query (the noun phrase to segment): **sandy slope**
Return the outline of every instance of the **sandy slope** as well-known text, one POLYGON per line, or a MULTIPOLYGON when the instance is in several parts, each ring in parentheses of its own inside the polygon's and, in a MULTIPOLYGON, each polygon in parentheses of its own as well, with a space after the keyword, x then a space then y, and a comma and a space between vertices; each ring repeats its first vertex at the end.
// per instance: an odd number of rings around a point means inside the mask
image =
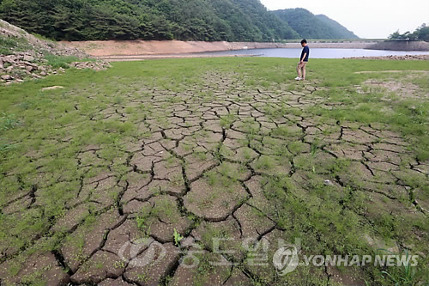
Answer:
MULTIPOLYGON (((99 57, 120 56, 153 55, 168 55, 194 53, 205 52, 235 50, 261 48, 300 48, 299 42, 295 43, 259 43, 237 42, 214 42, 192 41, 144 41, 140 40, 128 41, 112 41, 88 41, 62 42, 67 45, 78 48, 93 56, 99 57)), ((329 43, 315 42, 311 43, 312 47, 316 48, 365 48, 374 43, 362 41, 346 41, 342 43, 329 43)))

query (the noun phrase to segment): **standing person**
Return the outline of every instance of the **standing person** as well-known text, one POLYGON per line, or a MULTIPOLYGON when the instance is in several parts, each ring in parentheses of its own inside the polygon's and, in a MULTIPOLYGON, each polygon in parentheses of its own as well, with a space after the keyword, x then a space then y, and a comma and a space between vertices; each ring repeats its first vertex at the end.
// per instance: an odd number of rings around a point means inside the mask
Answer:
POLYGON ((294 79, 298 81, 302 80, 305 80, 306 74, 306 65, 308 62, 309 55, 310 51, 309 47, 308 47, 306 39, 303 39, 301 42, 301 47, 302 45, 303 49, 301 53, 300 60, 297 66, 297 70, 298 76, 294 79))

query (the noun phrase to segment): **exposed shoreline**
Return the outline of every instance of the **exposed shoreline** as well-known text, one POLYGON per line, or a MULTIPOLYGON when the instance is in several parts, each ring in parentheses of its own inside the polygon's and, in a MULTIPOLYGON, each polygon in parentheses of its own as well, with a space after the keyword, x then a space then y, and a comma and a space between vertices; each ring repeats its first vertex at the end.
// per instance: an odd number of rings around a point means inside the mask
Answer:
MULTIPOLYGON (((123 55, 98 57, 98 58, 108 62, 125 61, 133 61, 150 60, 163 59, 186 58, 205 58, 228 57, 254 57, 259 56, 250 54, 248 55, 213 55, 194 53, 196 54, 176 54, 154 55, 133 55, 129 56, 123 55)), ((404 56, 390 56, 368 57, 345 57, 341 59, 372 60, 429 60, 429 55, 406 55, 404 56)))
POLYGON ((416 41, 396 40, 390 40, 388 41, 384 41, 378 42, 370 46, 369 49, 378 50, 404 51, 429 51, 429 43, 424 41, 416 41))
MULTIPOLYGON (((209 52, 227 51, 249 49, 282 48, 301 48, 300 43, 269 43, 247 42, 214 42, 192 41, 148 41, 136 40, 134 41, 87 41, 61 42, 66 45, 77 48, 84 51, 89 55, 96 57, 105 58, 117 56, 169 56, 200 53, 209 52)), ((368 41, 362 40, 360 41, 326 42, 310 42, 312 48, 333 48, 356 49, 363 49, 368 48, 378 42, 375 41, 368 41)))
MULTIPOLYGON (((269 43, 247 42, 215 42, 193 41, 149 41, 136 40, 132 41, 90 41, 68 42, 62 42, 65 46, 76 48, 91 56, 111 62, 114 61, 131 61, 151 59, 172 58, 224 57, 228 57, 258 56, 256 55, 215 55, 206 53, 215 52, 254 49, 293 48, 301 48, 300 43, 269 43)), ((392 47, 395 43, 373 40, 356 40, 352 41, 331 42, 319 41, 308 41, 312 48, 352 49, 383 49, 379 47, 389 45, 383 50, 392 50, 392 47)), ((427 60, 428 56, 392 56, 370 57, 358 57, 354 59, 418 60, 427 60)), ((415 42, 407 47, 417 46, 421 47, 429 44, 424 42, 415 42)))
POLYGON ((388 56, 370 57, 356 57, 344 58, 347 59, 355 59, 374 60, 429 60, 429 55, 407 55, 403 56, 388 56))

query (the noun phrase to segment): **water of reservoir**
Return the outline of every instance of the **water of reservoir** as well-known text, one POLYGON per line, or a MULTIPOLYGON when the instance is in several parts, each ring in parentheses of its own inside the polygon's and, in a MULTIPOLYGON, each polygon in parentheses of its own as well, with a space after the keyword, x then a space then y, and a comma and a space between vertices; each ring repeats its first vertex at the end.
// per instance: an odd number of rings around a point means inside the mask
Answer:
MULTIPOLYGON (((413 51, 396 51, 378 50, 356 49, 345 49, 323 48, 311 48, 310 53, 310 58, 339 58, 362 57, 396 56, 415 55, 429 55, 429 52, 413 51)), ((253 49, 230 51, 200 53, 206 55, 227 56, 236 55, 241 56, 246 55, 250 55, 264 57, 296 58, 299 58, 302 49, 288 48, 277 48, 275 49, 253 49)))

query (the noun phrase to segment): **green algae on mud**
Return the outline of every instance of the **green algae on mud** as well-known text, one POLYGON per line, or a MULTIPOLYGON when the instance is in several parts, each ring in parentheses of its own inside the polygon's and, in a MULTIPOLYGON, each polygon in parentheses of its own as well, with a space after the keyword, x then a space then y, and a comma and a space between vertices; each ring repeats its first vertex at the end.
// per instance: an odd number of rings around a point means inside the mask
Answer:
MULTIPOLYGON (((0 278, 5 285, 17 283, 40 284, 119 282, 149 283, 206 285, 210 281, 235 285, 336 284, 351 280, 354 284, 395 285, 394 280, 408 279, 409 284, 427 282, 428 277, 429 147, 428 63, 421 61, 313 60, 308 65, 308 81, 294 82, 296 60, 257 58, 217 58, 213 59, 184 59, 115 63, 110 70, 98 71, 69 69, 65 74, 1 88, 0 96, 0 278), (286 276, 277 276, 273 264, 257 267, 250 264, 252 252, 241 244, 247 237, 272 243, 280 238, 290 243, 301 238, 302 254, 323 255, 375 255, 380 247, 401 255, 406 252, 419 256, 419 265, 411 275, 400 267, 301 267, 286 276), (134 267, 119 257, 120 245, 139 239, 151 239, 171 251, 155 272, 152 267, 134 267), (205 250, 197 254, 201 265, 193 269, 182 268, 178 262, 198 248, 205 250), (218 253, 213 246, 213 238, 221 238, 221 249, 232 253, 218 253), (225 261, 224 267, 215 267, 209 261, 225 261), (49 86, 63 86, 63 89, 41 91, 49 86), (174 239, 182 236, 181 250, 174 239)), ((271 248, 267 254, 269 263, 273 255, 271 248)))

